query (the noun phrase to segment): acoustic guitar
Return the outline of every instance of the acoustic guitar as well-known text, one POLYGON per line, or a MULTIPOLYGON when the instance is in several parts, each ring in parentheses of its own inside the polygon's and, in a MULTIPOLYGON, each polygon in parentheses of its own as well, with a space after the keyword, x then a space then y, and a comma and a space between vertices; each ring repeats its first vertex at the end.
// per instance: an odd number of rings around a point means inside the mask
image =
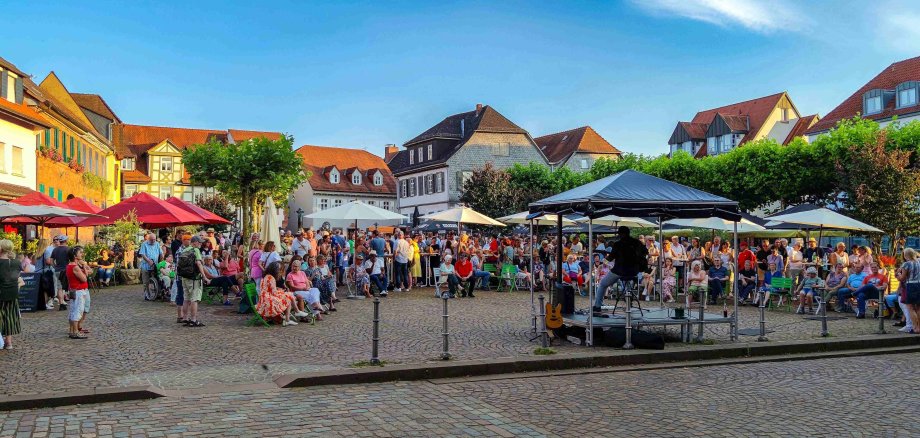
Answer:
POLYGON ((549 330, 554 330, 560 328, 563 324, 563 319, 561 314, 562 304, 557 304, 554 309, 550 302, 545 304, 546 309, 545 322, 546 328, 549 330))

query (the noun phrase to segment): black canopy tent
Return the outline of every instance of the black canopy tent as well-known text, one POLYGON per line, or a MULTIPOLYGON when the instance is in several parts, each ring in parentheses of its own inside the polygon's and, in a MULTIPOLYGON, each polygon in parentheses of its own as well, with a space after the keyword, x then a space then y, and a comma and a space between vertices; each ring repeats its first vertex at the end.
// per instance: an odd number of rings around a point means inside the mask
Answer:
MULTIPOLYGON (((739 221, 741 217, 737 202, 696 189, 632 170, 627 170, 529 204, 529 210, 533 217, 548 213, 557 213, 559 218, 556 229, 558 242, 562 241, 562 227, 561 215, 575 213, 592 219, 613 214, 620 216, 657 218, 659 225, 659 242, 662 234, 661 225, 663 221, 678 218, 700 218, 717 217, 735 222, 739 221)), ((737 293, 735 293, 732 339, 736 339, 738 307, 737 293)), ((556 273, 562 273, 562 244, 556 247, 556 273)), ((589 345, 593 343, 593 318, 589 314, 587 335, 589 345)), ((593 245, 589 245, 589 269, 593 272, 593 245)), ((658 257, 659 292, 662 286, 661 271, 662 257, 658 257)), ((563 287, 562 276, 558 274, 555 288, 561 293, 563 287)), ((594 289, 590 281, 589 286, 589 299, 593 304, 594 289)), ((589 220, 589 241, 593 241, 593 225, 589 220)), ((737 225, 734 235, 734 249, 738 244, 737 225)), ((737 278, 737 265, 733 264, 734 278, 737 278)))

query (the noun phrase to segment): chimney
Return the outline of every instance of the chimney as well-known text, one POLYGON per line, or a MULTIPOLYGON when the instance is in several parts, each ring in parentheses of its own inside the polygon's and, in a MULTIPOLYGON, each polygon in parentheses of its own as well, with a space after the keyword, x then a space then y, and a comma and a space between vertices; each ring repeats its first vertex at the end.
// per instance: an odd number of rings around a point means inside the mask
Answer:
POLYGON ((389 144, 385 145, 385 151, 384 162, 389 163, 392 159, 399 151, 398 147, 394 144, 389 144))
POLYGON ((481 103, 477 103, 476 106, 476 110, 475 115, 478 117, 479 114, 481 113, 483 105, 481 103))

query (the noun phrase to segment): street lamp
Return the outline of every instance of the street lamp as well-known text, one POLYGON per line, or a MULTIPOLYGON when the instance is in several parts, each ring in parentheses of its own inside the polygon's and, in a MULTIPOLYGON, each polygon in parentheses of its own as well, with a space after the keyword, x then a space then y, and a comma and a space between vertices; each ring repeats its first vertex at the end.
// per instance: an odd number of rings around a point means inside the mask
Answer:
POLYGON ((299 207, 296 211, 298 220, 297 225, 298 230, 303 228, 303 217, 304 213, 305 213, 303 209, 299 207))

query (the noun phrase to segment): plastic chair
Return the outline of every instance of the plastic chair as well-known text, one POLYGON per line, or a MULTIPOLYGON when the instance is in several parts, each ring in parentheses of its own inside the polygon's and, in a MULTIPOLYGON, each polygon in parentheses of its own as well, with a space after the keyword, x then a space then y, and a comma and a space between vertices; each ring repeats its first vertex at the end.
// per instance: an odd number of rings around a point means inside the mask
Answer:
POLYGON ((440 268, 433 268, 433 275, 435 291, 435 298, 441 298, 442 293, 441 288, 446 282, 446 278, 442 277, 440 268))
POLYGON ((247 326, 262 325, 266 327, 269 326, 268 322, 263 319, 256 309, 256 305, 258 302, 258 296, 255 283, 247 282, 244 286, 244 299, 247 300, 252 309, 253 315, 246 323, 247 326))
MULTIPOLYGON (((780 296, 779 303, 776 304, 776 308, 785 305, 790 312, 792 309, 792 279, 783 277, 772 277, 770 285, 771 289, 771 293, 774 293, 780 296)), ((768 304, 768 308, 774 308, 772 299, 768 304)))
POLYGON ((517 268, 512 264, 504 264, 501 270, 500 281, 498 286, 497 291, 501 291, 507 289, 506 291, 517 290, 516 280, 517 274, 517 268))

